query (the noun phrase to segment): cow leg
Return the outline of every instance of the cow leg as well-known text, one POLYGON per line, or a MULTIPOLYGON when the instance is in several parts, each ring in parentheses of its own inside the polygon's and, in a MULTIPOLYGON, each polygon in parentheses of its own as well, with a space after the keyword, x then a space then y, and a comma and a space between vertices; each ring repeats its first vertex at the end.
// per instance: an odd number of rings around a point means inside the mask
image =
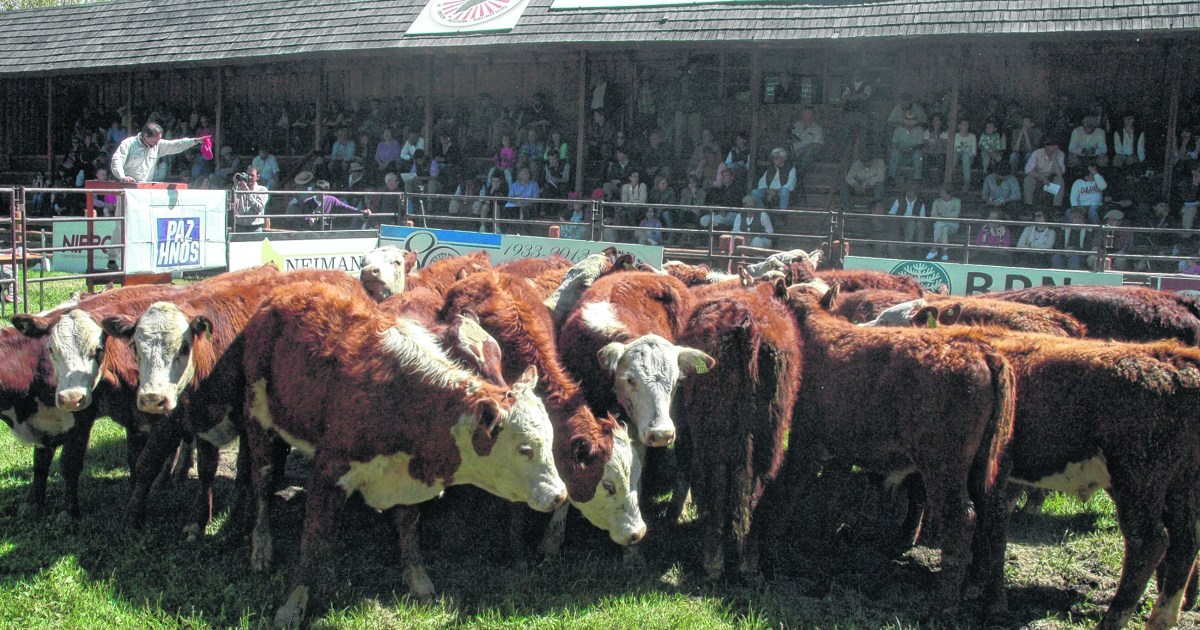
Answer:
POLYGON ((1026 490, 1026 500, 1020 511, 1024 515, 1036 515, 1041 513, 1044 504, 1049 495, 1049 491, 1041 488, 1030 488, 1026 490))
POLYGON ((181 439, 183 432, 174 419, 164 418, 150 433, 148 440, 138 459, 133 475, 134 479, 133 489, 126 511, 127 522, 131 527, 141 528, 145 521, 147 497, 154 482, 168 459, 181 439))
MULTIPOLYGON (((219 463, 220 453, 219 447, 203 439, 193 439, 197 452, 197 469, 199 485, 194 512, 194 520, 183 528, 189 542, 194 542, 203 535, 212 518, 213 504, 213 485, 219 463)), ((188 447, 189 454, 192 449, 188 447)))
POLYGON ((273 553, 273 544, 269 510, 270 498, 274 491, 272 486, 274 478, 271 451, 271 438, 267 431, 257 424, 257 420, 248 417, 246 424, 246 442, 249 453, 249 472, 255 500, 255 518, 251 536, 251 566, 254 571, 265 571, 271 566, 273 553))
POLYGON ((292 447, 284 440, 276 437, 272 441, 271 445, 272 455, 273 474, 272 485, 275 490, 280 490, 286 487, 286 462, 292 447))
POLYGON ((942 553, 937 595, 941 613, 948 616, 956 613, 960 603, 962 587, 970 561, 974 516, 967 485, 967 471, 938 471, 934 473, 923 472, 927 497, 927 509, 938 516, 941 524, 941 541, 942 553))
MULTIPOLYGON (((336 485, 337 475, 327 470, 327 464, 318 453, 309 485, 302 536, 300 546, 300 561, 294 575, 287 600, 277 611, 273 624, 278 627, 289 627, 298 626, 305 616, 308 601, 319 596, 319 586, 333 583, 332 543, 331 536, 339 511, 346 497, 336 485)), ((255 475, 269 482, 269 475, 255 475)))
POLYGON ((76 414, 77 425, 67 432, 60 458, 60 468, 64 483, 63 508, 58 517, 59 524, 66 524, 78 518, 80 513, 78 494, 79 479, 81 475, 86 451, 94 421, 94 416, 89 417, 85 414, 76 414))
POLYGON ((1200 562, 1193 569, 1185 592, 1185 596, 1182 608, 1185 612, 1193 610, 1197 602, 1198 592, 1200 589, 1200 581, 1197 577, 1197 572, 1200 567, 1200 562))
POLYGON ((1164 630, 1173 626, 1177 623, 1190 579, 1196 567, 1196 556, 1198 548, 1197 528, 1200 516, 1200 494, 1194 488, 1195 473, 1190 471, 1183 476, 1187 478, 1187 482, 1174 481, 1173 490, 1166 497, 1165 525, 1168 535, 1168 544, 1163 561, 1158 568, 1159 577, 1158 595, 1146 624, 1147 630, 1164 630))
POLYGON ((49 474, 57 446, 34 446, 33 478, 26 503, 21 507, 21 515, 36 516, 41 516, 44 512, 47 484, 49 474))
POLYGON ((181 483, 187 479, 190 470, 193 464, 193 443, 198 450, 203 440, 197 440, 193 435, 185 435, 178 445, 169 474, 169 478, 172 483, 181 483))
POLYGON ((145 448, 148 440, 148 434, 139 430, 131 424, 125 424, 126 434, 126 457, 127 465, 130 475, 131 488, 135 478, 134 471, 136 470, 138 459, 145 448))
POLYGON ((404 579, 414 597, 424 601, 430 601, 436 594, 434 586, 425 569, 418 542, 418 526, 420 513, 418 507, 398 505, 391 509, 393 519, 398 533, 404 579))
POLYGON ((239 538, 249 532, 250 506, 254 496, 253 486, 251 478, 250 448, 244 432, 239 438, 239 447, 237 453, 235 479, 234 483, 235 497, 231 507, 228 522, 228 526, 232 536, 239 538))
POLYGON ((905 490, 907 498, 906 514, 896 542, 897 550, 902 553, 915 546, 920 537, 923 524, 923 518, 927 499, 924 486, 919 474, 910 474, 901 484, 905 490))
POLYGON ((540 547, 540 551, 544 558, 548 560, 558 559, 565 535, 566 521, 570 505, 569 501, 555 510, 548 525, 540 547))
POLYGON ((1000 613, 1007 609, 1004 570, 1008 533, 1012 515, 1009 505, 1009 495, 1014 489, 1004 479, 1005 473, 997 483, 977 504, 978 516, 972 548, 972 562, 969 582, 979 586, 981 600, 988 608, 987 613, 992 614, 1000 613))
MULTIPOLYGON (((1097 630, 1118 630, 1125 627, 1136 610, 1148 580, 1164 557, 1168 542, 1164 525, 1161 520, 1166 490, 1132 484, 1125 477, 1138 478, 1139 472, 1132 473, 1110 465, 1110 471, 1113 476, 1112 494, 1124 540, 1124 555, 1121 575, 1117 590, 1103 618, 1097 626, 1097 630)), ((1154 478, 1148 474, 1143 478, 1154 478)))
POLYGON ((691 464, 690 437, 682 424, 677 426, 677 437, 673 450, 676 462, 676 482, 672 492, 672 497, 667 515, 668 523, 683 524, 686 514, 691 504, 691 495, 688 474, 691 464))

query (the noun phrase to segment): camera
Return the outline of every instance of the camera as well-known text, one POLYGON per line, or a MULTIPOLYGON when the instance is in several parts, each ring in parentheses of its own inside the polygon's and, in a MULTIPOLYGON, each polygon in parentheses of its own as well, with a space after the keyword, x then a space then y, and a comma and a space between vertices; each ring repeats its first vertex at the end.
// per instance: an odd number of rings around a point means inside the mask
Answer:
POLYGON ((233 175, 234 181, 238 183, 244 183, 249 184, 253 183, 252 178, 246 173, 237 173, 233 175))

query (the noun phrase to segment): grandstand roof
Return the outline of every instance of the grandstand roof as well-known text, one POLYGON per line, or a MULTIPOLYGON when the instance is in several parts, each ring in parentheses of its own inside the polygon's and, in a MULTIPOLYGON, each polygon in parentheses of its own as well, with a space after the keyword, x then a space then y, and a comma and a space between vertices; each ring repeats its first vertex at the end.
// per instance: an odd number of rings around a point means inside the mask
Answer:
POLYGON ((988 1, 880 0, 876 1, 814 0, 672 4, 671 0, 660 0, 660 5, 601 9, 551 9, 553 0, 531 0, 515 28, 506 32, 415 37, 403 35, 426 4, 426 0, 117 0, 80 5, 0 13, 0 76, 122 71, 169 66, 236 64, 304 58, 425 52, 431 49, 466 51, 536 45, 572 48, 627 48, 633 45, 759 44, 888 38, 1007 36, 1047 39, 1065 34, 1155 34, 1200 29, 1200 3, 1193 0, 1006 0, 988 1))

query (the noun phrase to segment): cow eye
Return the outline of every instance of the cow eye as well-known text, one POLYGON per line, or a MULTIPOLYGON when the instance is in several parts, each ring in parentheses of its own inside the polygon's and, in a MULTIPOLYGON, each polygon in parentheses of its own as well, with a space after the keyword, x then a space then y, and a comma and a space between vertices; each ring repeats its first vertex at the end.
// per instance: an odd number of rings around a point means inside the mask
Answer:
POLYGON ((179 352, 181 356, 188 353, 190 349, 190 344, 186 341, 181 344, 179 352))
POLYGON ((636 387, 636 380, 632 377, 628 377, 626 380, 630 387, 636 387))
POLYGON ((531 445, 525 444, 518 447, 518 453, 524 456, 532 459, 534 455, 534 449, 531 445))
POLYGON ((616 491, 615 485, 610 481, 604 481, 602 484, 603 489, 608 492, 610 496, 615 495, 616 491))

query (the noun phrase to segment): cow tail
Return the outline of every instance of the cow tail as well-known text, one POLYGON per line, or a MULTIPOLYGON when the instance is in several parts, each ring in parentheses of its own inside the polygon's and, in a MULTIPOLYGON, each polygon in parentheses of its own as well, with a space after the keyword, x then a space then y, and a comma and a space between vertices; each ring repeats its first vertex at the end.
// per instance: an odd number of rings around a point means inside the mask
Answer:
POLYGON ((1009 362, 994 348, 987 347, 985 351, 986 361, 992 375, 993 401, 992 411, 985 440, 987 451, 987 462, 984 483, 985 489, 991 490, 999 480, 1001 461, 1012 438, 1015 412, 1015 397, 1016 387, 1014 370, 1009 362))

